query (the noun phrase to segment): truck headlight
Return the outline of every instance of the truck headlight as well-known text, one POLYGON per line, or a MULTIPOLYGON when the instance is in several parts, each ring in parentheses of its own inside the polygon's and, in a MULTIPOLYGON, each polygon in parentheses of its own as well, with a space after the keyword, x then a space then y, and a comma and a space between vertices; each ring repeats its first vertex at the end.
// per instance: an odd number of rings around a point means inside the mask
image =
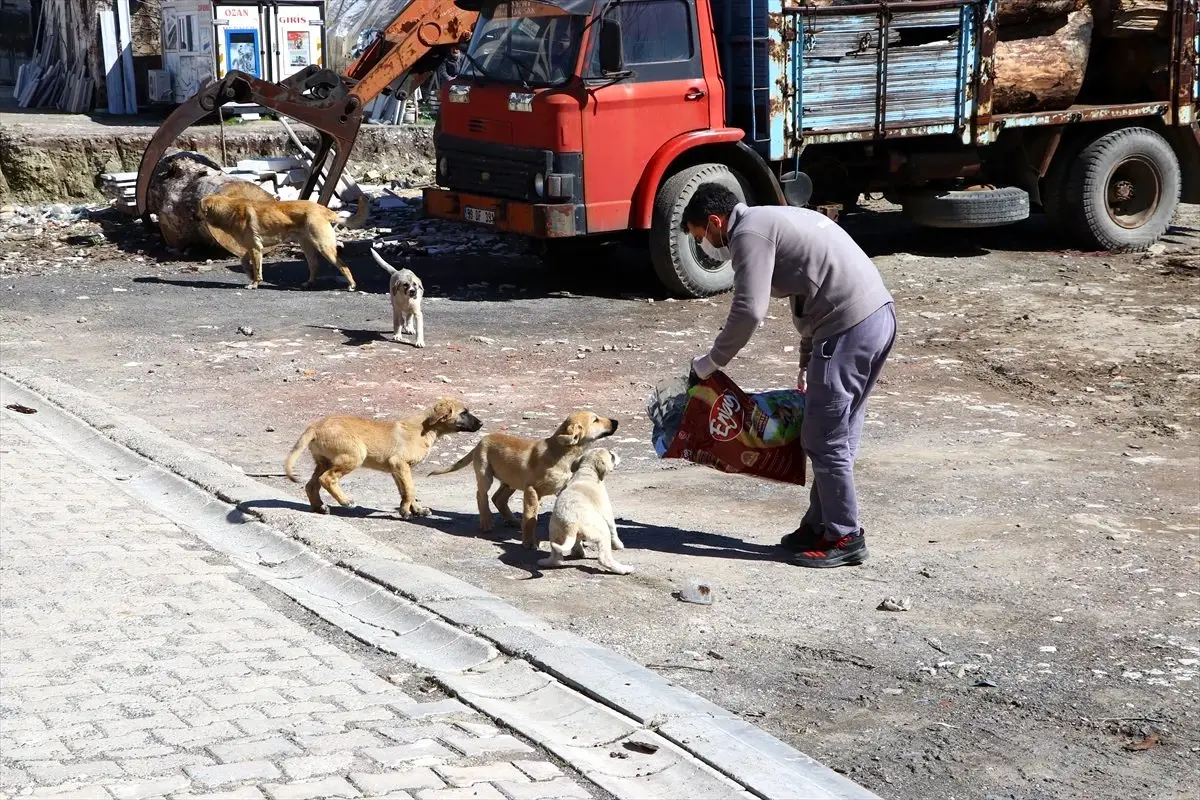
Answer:
POLYGON ((454 103, 460 103, 464 104, 469 103, 471 85, 463 84, 454 84, 449 87, 448 94, 449 102, 454 103))
POLYGON ((534 178, 534 189, 536 194, 540 197, 544 196, 545 183, 543 174, 537 173, 534 178))
POLYGON ((508 107, 509 111, 522 112, 532 112, 532 103, 535 95, 531 93, 514 92, 509 94, 508 103, 508 107))

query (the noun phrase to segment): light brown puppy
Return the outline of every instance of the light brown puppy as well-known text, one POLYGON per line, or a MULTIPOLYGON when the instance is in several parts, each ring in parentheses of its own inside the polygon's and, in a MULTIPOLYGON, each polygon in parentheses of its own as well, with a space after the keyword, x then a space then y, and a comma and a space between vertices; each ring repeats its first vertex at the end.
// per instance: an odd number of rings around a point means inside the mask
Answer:
POLYGON ((542 566, 552 567, 561 566, 568 555, 579 558, 584 556, 584 540, 598 544, 598 561, 604 569, 616 574, 631 574, 634 568, 621 564, 614 559, 612 551, 625 549, 618 535, 613 511, 604 478, 621 463, 618 454, 607 449, 598 447, 584 452, 572 467, 573 475, 556 499, 549 524, 551 555, 537 563, 542 566))
POLYGON ((400 516, 425 515, 430 512, 417 504, 411 467, 422 461, 440 436, 456 432, 473 432, 482 428, 482 423, 458 400, 442 397, 429 411, 397 421, 380 421, 351 416, 328 416, 314 423, 307 428, 285 460, 285 472, 292 481, 299 482, 292 471, 303 449, 308 448, 315 460, 315 469, 305 488, 312 509, 319 513, 329 513, 319 494, 322 487, 343 507, 353 507, 353 502, 342 492, 339 480, 361 466, 392 474, 401 496, 400 516))
MULTIPOLYGON (((235 255, 240 256, 249 280, 247 288, 256 289, 262 281, 262 256, 264 250, 287 241, 300 243, 309 268, 309 278, 303 285, 308 288, 316 281, 320 257, 334 265, 348 281, 348 291, 355 291, 356 284, 348 267, 339 260, 334 226, 340 219, 336 211, 309 200, 279 201, 273 198, 259 199, 234 190, 217 192, 202 199, 200 203, 200 217, 213 239, 235 255), (226 241, 233 238, 240 250, 228 247, 226 241)), ((369 212, 369 197, 362 195, 353 218, 345 222, 348 228, 362 227, 369 212)))
POLYGON ((477 501, 480 517, 480 532, 492 531, 492 514, 488 505, 488 493, 494 479, 499 479, 501 485, 491 499, 506 524, 522 528, 522 544, 529 549, 537 549, 536 524, 540 499, 557 495, 566 485, 571 476, 571 466, 589 443, 612 435, 618 428, 619 421, 600 417, 589 411, 575 411, 566 418, 552 436, 540 441, 504 434, 485 435, 476 446, 452 466, 431 472, 431 476, 453 472, 473 463, 477 481, 477 501), (518 490, 523 493, 523 521, 518 523, 507 503, 518 490))

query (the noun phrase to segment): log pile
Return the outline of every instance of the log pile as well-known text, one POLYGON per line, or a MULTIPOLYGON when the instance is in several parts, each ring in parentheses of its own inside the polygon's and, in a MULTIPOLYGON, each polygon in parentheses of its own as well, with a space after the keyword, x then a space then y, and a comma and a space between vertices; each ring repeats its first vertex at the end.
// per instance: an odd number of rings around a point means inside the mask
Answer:
MULTIPOLYGON (((992 112, 999 114, 1062 110, 1076 103, 1095 86, 1094 96, 1084 102, 1141 102, 1164 99, 1169 86, 1168 72, 1170 19, 1170 0, 998 0, 996 11, 997 36, 992 84, 992 112)), ((785 5, 819 7, 863 4, 863 0, 785 0, 785 5)), ((891 4, 901 9, 906 0, 890 0, 891 4)))

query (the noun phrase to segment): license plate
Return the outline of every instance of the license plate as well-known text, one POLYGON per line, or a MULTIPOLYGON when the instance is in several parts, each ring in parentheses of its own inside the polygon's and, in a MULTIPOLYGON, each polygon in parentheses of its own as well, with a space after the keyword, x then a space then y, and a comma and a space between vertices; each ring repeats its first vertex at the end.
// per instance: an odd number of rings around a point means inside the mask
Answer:
POLYGON ((495 210, 483 209, 466 206, 463 211, 463 216, 465 220, 488 225, 494 225, 495 219, 495 210))

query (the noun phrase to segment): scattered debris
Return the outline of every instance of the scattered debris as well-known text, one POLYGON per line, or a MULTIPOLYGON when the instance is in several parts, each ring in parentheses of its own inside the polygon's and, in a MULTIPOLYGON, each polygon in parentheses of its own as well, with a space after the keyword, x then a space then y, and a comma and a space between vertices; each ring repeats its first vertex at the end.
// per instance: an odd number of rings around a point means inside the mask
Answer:
POLYGON ((1124 748, 1127 751, 1131 751, 1135 752, 1148 750, 1160 745, 1160 736, 1156 733, 1151 733, 1143 738, 1142 740, 1126 744, 1124 748))
POLYGON ((38 413, 37 410, 21 404, 15 403, 11 403, 6 406, 7 409, 23 414, 34 414, 38 413))
POLYGON ((877 606, 877 610, 893 612, 905 612, 910 610, 912 606, 912 601, 910 597, 906 597, 899 601, 895 597, 889 596, 883 599, 881 603, 877 606))
POLYGON ((250 337, 254 335, 254 329, 250 326, 243 325, 238 327, 237 331, 238 333, 245 336, 250 337))
POLYGON ((712 587, 707 583, 703 582, 692 581, 685 584, 683 588, 676 592, 674 596, 681 601, 695 604, 706 605, 711 605, 714 600, 712 587))
POLYGON ((994 688, 998 686, 998 684, 990 679, 982 678, 977 678, 971 685, 975 687, 981 687, 994 688))
POLYGON ((489 337, 477 335, 470 336, 470 341, 490 346, 494 345, 496 342, 495 340, 489 337))
POLYGON ((714 650, 708 650, 706 654, 710 657, 717 660, 725 660, 725 657, 720 653, 714 650))
POLYGON ((659 745, 638 740, 630 740, 623 743, 625 749, 640 753, 653 755, 660 749, 659 745))
POLYGON ((692 665, 669 663, 663 663, 659 664, 646 664, 647 668, 652 669, 675 669, 690 670, 709 673, 715 671, 713 667, 701 665, 692 665))

